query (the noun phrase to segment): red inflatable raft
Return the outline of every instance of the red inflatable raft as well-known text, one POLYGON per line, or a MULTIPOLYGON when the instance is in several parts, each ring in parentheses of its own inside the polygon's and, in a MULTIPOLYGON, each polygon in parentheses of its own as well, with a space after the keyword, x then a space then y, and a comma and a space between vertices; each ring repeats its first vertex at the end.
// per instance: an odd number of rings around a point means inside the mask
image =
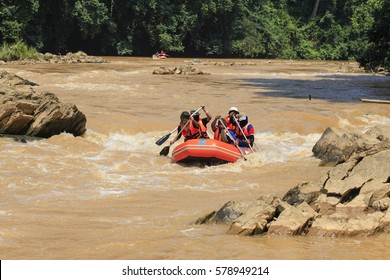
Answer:
POLYGON ((245 148, 241 148, 242 154, 236 146, 222 142, 222 141, 211 139, 192 139, 180 144, 173 149, 172 156, 172 160, 177 163, 186 163, 190 164, 194 163, 207 164, 218 164, 234 162, 244 157, 243 156, 242 153, 245 155, 249 151, 245 148))

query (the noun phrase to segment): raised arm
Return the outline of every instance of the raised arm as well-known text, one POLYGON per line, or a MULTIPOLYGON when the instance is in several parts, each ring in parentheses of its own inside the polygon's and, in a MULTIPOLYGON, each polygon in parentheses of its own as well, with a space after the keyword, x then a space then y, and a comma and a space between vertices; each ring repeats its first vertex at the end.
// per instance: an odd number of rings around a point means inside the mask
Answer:
POLYGON ((205 106, 202 106, 202 108, 205 113, 207 117, 207 122, 208 122, 212 119, 212 115, 205 109, 205 106))

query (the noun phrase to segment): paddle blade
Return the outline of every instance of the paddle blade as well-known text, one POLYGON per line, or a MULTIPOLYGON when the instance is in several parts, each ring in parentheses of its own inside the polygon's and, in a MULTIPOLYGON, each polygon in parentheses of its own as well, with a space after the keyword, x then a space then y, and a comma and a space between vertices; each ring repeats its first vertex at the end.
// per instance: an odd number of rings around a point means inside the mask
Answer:
POLYGON ((169 152, 170 146, 167 146, 163 148, 160 152, 160 156, 167 156, 169 152))
POLYGON ((171 133, 170 133, 166 135, 160 138, 160 139, 156 141, 156 144, 160 146, 170 137, 171 133))

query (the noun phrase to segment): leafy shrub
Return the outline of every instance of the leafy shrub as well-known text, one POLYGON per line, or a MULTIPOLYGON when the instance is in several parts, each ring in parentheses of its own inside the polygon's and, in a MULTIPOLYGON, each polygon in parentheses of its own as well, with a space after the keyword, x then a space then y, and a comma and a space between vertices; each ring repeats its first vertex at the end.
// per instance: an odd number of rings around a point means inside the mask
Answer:
POLYGON ((37 59, 39 54, 38 53, 36 49, 28 46, 28 45, 21 41, 11 45, 4 43, 0 50, 0 59, 6 61, 20 60, 27 59, 37 59))

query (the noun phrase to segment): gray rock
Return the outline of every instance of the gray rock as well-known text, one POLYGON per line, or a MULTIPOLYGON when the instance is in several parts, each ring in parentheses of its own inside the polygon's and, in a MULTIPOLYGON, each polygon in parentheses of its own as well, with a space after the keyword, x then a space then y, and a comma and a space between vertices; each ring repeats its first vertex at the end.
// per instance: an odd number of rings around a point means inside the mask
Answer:
POLYGON ((209 75, 209 73, 206 73, 199 69, 195 68, 191 66, 186 66, 170 67, 163 67, 163 66, 156 69, 153 72, 153 74, 164 75, 209 75))
POLYGON ((27 59, 12 61, 7 62, 10 64, 20 64, 24 65, 27 64, 50 63, 60 64, 71 63, 108 63, 108 61, 103 58, 87 55, 85 52, 79 51, 75 53, 70 52, 65 55, 56 55, 51 53, 39 54, 37 59, 27 59))
POLYGON ((78 136, 82 135, 86 130, 86 117, 73 103, 63 103, 52 93, 45 93, 37 94, 34 89, 37 84, 10 73, 4 71, 0 73, 0 134, 24 135, 47 138, 60 133, 65 132, 78 136))
POLYGON ((367 153, 374 153, 385 148, 390 148, 390 128, 383 126, 378 126, 369 130, 365 133, 361 133, 357 132, 353 133, 337 133, 330 128, 327 128, 322 135, 320 139, 315 145, 312 150, 315 157, 321 159, 320 165, 325 166, 333 166, 345 162, 353 155, 366 152, 367 153))
POLYGON ((296 207, 289 206, 283 211, 275 221, 270 222, 267 234, 280 235, 298 235, 305 234, 310 223, 319 214, 312 209, 305 201, 296 207))
POLYGON ((334 237, 351 236, 367 236, 382 232, 390 232, 390 128, 381 126, 377 126, 364 133, 343 133, 341 138, 330 129, 327 129, 320 140, 313 149, 316 155, 322 158, 328 163, 337 164, 324 175, 313 181, 300 183, 285 194, 283 199, 270 195, 258 199, 235 203, 230 201, 219 210, 210 214, 208 222, 223 222, 230 225, 227 233, 241 235, 265 234, 272 235, 305 235, 334 237))

